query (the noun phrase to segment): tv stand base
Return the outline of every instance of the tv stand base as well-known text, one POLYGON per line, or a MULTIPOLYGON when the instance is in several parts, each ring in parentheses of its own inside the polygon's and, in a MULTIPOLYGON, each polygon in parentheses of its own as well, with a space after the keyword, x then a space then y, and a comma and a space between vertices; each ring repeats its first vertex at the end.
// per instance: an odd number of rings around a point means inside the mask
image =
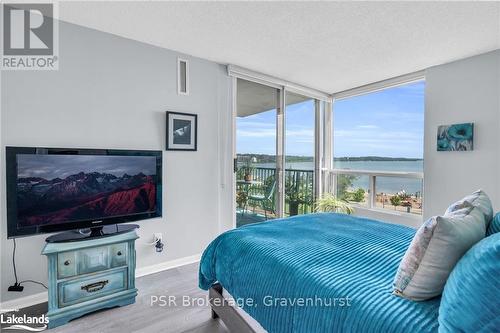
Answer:
POLYGON ((70 242, 81 241, 106 237, 114 236, 120 234, 129 232, 140 227, 136 224, 117 224, 115 225, 98 226, 87 229, 73 230, 55 234, 46 238, 46 243, 55 243, 70 242))

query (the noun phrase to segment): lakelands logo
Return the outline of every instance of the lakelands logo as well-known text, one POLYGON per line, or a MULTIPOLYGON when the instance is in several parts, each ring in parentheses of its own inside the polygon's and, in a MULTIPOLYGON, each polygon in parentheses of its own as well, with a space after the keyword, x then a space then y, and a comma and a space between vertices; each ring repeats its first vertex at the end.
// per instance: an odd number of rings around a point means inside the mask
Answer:
POLYGON ((56 3, 18 3, 13 2, 2 4, 2 35, 3 39, 2 46, 1 70, 53 70, 58 69, 58 21, 56 15, 57 12, 56 3))
POLYGON ((40 332, 47 329, 47 325, 49 321, 47 317, 43 314, 39 316, 27 316, 26 314, 22 315, 10 314, 6 314, 2 313, 0 316, 0 323, 2 326, 2 330, 23 330, 33 332, 40 332))

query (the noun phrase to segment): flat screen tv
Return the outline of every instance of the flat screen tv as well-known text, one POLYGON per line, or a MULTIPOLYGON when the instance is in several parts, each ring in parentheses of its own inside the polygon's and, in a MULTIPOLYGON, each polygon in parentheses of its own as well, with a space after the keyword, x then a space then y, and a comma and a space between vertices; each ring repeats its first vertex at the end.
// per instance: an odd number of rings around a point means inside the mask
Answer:
POLYGON ((162 151, 51 148, 17 147, 6 147, 7 222, 9 238, 43 233, 90 228, 98 229, 105 225, 123 223, 162 216, 162 151))

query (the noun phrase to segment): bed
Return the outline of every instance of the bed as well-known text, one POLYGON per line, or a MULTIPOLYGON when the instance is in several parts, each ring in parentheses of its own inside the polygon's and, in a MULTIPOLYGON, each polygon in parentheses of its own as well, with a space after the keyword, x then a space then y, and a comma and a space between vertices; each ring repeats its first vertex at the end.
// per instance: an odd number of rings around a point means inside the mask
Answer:
MULTIPOLYGON (((438 331, 438 313, 440 298, 419 302, 414 302, 392 295, 392 282, 400 261, 413 237, 415 230, 408 227, 340 214, 329 214, 321 213, 275 220, 246 226, 226 232, 214 240, 205 251, 200 262, 199 284, 202 289, 210 290, 211 298, 222 296, 222 288, 229 293, 242 309, 269 332, 430 332, 438 331)), ((241 332, 254 332, 235 312, 228 313, 227 303, 213 305, 214 317, 220 316, 228 326, 241 332)))

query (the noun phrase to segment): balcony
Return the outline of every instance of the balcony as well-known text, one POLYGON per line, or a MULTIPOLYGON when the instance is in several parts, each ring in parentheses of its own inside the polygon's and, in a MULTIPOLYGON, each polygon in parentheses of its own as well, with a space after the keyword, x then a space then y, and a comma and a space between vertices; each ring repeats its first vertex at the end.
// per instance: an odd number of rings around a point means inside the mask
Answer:
POLYGON ((356 207, 386 211, 390 211, 414 215, 422 215, 423 173, 419 172, 385 171, 361 170, 336 169, 329 172, 336 195, 349 201, 356 207))
MULTIPOLYGON (((237 209, 237 226, 241 226, 246 224, 264 221, 268 219, 276 218, 275 201, 275 195, 276 189, 275 182, 276 168, 256 167, 251 171, 251 177, 246 180, 241 169, 236 173, 237 185, 236 193, 237 209)), ((309 213, 313 212, 313 170, 289 169, 285 169, 285 215, 289 216, 309 213)))
MULTIPOLYGON (((395 212, 417 216, 422 214, 422 192, 423 174, 418 172, 410 172, 337 169, 325 172, 326 178, 332 180, 328 188, 332 188, 337 196, 350 202, 354 207, 389 212, 395 212)), ((275 169, 266 167, 256 167, 252 169, 251 176, 246 179, 241 168, 237 173, 236 177, 237 181, 237 226, 263 221, 276 218, 275 201, 275 169)), ((313 170, 285 169, 285 215, 289 216, 310 213, 314 211, 313 170)))

